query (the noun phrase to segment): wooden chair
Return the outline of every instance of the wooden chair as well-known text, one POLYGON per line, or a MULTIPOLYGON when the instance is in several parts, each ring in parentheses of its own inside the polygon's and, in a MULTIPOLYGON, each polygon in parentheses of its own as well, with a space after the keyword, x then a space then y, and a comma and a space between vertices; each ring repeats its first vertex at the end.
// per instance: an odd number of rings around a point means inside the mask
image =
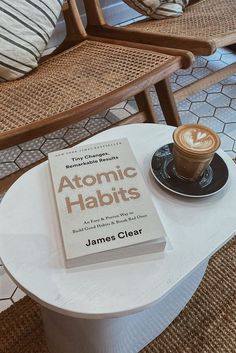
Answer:
MULTIPOLYGON (((75 0, 70 0, 65 3, 63 10, 66 23, 67 33, 65 40, 53 54, 51 58, 44 59, 37 69, 27 76, 19 80, 0 84, 0 103, 1 107, 0 124, 0 149, 4 149, 56 130, 77 122, 105 110, 134 95, 139 109, 138 113, 120 121, 116 125, 138 122, 156 122, 156 117, 147 88, 154 83, 158 92, 162 93, 160 98, 164 114, 168 124, 179 125, 179 119, 173 96, 167 78, 177 69, 190 66, 193 57, 186 52, 159 48, 153 46, 124 42, 96 37, 88 36, 82 24, 75 0)), ((22 170, 5 180, 0 182, 0 193, 23 172, 22 170)))
MULTIPOLYGON (((161 46, 189 50, 197 56, 205 55, 203 56, 211 55, 217 48, 227 46, 236 43, 236 7, 235 0, 194 0, 192 4, 187 7, 183 15, 178 17, 161 20, 151 20, 147 19, 132 24, 126 27, 113 27, 108 25, 105 20, 98 0, 86 0, 85 4, 87 12, 88 20, 87 32, 91 34, 124 40, 161 46)), ((174 94, 176 102, 180 101, 189 96, 223 79, 229 75, 236 72, 236 62, 222 69, 179 90, 174 94)))

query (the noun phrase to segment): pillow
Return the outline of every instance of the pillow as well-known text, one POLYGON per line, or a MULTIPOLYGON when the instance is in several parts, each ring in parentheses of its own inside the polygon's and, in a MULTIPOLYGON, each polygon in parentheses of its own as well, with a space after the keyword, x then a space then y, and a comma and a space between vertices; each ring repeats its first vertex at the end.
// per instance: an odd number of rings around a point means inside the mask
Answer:
POLYGON ((180 16, 183 12, 184 8, 188 5, 189 1, 190 0, 124 0, 125 4, 126 3, 137 11, 147 16, 157 19, 162 19, 167 17, 171 17, 180 16))
POLYGON ((46 47, 55 26, 59 17, 63 2, 63 0, 0 0, 0 80, 3 81, 14 80, 23 76, 28 73, 37 66, 42 53, 46 47))

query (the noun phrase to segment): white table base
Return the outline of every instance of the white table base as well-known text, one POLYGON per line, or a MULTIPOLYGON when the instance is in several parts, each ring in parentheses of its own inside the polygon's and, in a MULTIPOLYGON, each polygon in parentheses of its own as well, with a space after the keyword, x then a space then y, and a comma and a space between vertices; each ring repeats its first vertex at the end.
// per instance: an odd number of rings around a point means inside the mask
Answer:
POLYGON ((126 353, 124 352, 134 353, 138 352, 162 332, 178 315, 193 295, 201 281, 205 272, 208 263, 206 260, 186 278, 180 282, 171 292, 155 305, 141 312, 127 316, 108 319, 82 319, 65 316, 41 306, 48 346, 51 353, 126 353))

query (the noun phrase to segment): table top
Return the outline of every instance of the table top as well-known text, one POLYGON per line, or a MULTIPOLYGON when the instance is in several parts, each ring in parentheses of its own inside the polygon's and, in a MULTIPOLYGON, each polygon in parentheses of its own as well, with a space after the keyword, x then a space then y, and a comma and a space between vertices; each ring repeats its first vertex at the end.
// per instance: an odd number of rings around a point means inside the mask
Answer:
POLYGON ((5 196, 0 206, 0 256, 7 271, 20 287, 42 305, 66 315, 85 318, 99 318, 116 317, 131 314, 147 308, 160 300, 187 276, 226 242, 232 236, 236 229, 235 205, 236 199, 236 168, 230 157, 220 150, 219 154, 225 161, 229 170, 229 180, 225 188, 215 195, 201 199, 185 198, 166 191, 157 184, 150 172, 150 162, 153 154, 161 146, 172 141, 173 127, 153 124, 138 124, 113 128, 92 137, 83 144, 100 142, 118 138, 127 137, 136 156, 168 236, 168 247, 164 253, 149 255, 88 266, 66 269, 63 264, 61 248, 58 241, 59 229, 53 193, 49 173, 48 163, 46 162, 34 168, 18 179, 5 196))

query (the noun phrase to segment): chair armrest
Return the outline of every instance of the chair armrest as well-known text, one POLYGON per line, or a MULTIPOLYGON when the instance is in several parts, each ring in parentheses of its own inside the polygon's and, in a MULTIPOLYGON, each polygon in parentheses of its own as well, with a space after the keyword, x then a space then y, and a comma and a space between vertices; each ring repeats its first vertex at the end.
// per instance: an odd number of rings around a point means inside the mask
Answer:
MULTIPOLYGON (((207 42, 204 40, 184 37, 177 37, 162 33, 147 33, 137 30, 133 30, 132 27, 117 27, 111 26, 106 23, 100 3, 100 0, 86 0, 84 3, 86 11, 87 17, 87 25, 86 30, 88 34, 95 36, 110 38, 134 42, 144 43, 161 47, 178 49, 185 50, 190 50, 194 53, 199 51, 199 48, 204 55, 208 55, 215 51, 215 44, 212 40, 207 42)), ((196 1, 194 1, 193 6, 197 5, 196 1)))
POLYGON ((100 25, 92 25, 88 24, 86 28, 87 33, 91 35, 96 36, 128 41, 148 44, 166 48, 172 48, 172 49, 189 51, 189 49, 193 53, 201 47, 201 51, 208 55, 215 51, 215 42, 211 41, 206 42, 205 40, 189 38, 180 38, 166 35, 162 33, 158 33, 142 32, 138 30, 135 30, 128 26, 126 27, 117 27, 106 24, 100 25), (196 50, 193 48, 197 48, 196 50))

